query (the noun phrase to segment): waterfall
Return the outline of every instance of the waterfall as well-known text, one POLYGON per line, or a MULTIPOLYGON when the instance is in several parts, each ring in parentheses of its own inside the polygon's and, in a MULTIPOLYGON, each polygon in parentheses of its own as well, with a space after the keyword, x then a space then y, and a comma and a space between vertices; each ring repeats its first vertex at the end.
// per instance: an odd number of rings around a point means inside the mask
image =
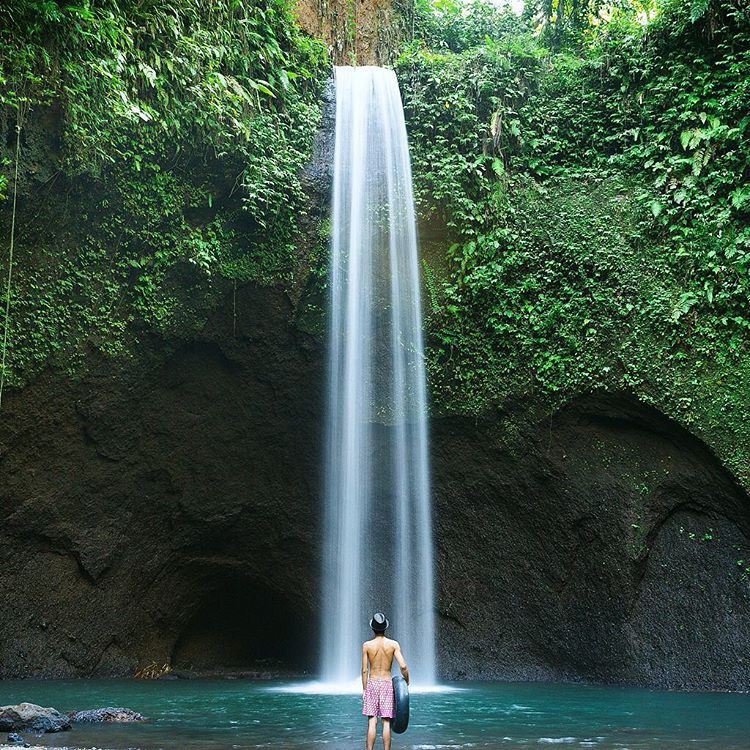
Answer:
POLYGON ((373 611, 384 610, 390 621, 389 635, 399 640, 415 681, 422 685, 435 684, 435 626, 428 435, 418 259, 410 161, 402 103, 394 71, 375 67, 336 67, 336 108, 330 277, 329 384, 326 436, 324 572, 323 576, 322 679, 329 683, 350 683, 359 675, 361 641, 372 636, 367 624, 373 611))

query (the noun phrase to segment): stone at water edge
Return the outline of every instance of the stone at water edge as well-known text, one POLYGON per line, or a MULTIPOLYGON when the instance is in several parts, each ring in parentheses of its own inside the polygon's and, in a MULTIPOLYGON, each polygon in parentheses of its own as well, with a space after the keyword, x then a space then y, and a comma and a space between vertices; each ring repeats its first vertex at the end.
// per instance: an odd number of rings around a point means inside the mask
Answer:
POLYGON ((0 707, 0 729, 5 731, 26 729, 41 733, 65 731, 71 729, 71 723, 68 717, 62 714, 52 707, 43 707, 30 703, 24 702, 16 705, 8 705, 0 707))
POLYGON ((70 720, 75 723, 101 723, 105 722, 122 723, 140 722, 146 720, 146 717, 135 711, 124 707, 104 707, 95 709, 85 710, 69 713, 70 720))
POLYGON ((8 734, 7 741, 13 743, 23 743, 24 739, 21 735, 17 733, 12 732, 8 734))

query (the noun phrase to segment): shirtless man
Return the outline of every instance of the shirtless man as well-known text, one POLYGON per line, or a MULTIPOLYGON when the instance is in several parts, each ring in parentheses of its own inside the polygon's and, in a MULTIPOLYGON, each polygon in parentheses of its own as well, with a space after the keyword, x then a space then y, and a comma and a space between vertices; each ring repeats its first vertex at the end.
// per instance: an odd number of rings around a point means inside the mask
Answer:
POLYGON ((379 612, 374 614, 370 622, 375 637, 363 643, 362 654, 363 715, 368 716, 368 724, 366 744, 367 750, 373 750, 377 732, 377 718, 382 717, 382 735, 384 750, 391 750, 391 720, 394 715, 394 698, 391 674, 392 664, 394 657, 407 684, 409 680, 408 668, 398 642, 384 636, 389 623, 384 614, 379 612))

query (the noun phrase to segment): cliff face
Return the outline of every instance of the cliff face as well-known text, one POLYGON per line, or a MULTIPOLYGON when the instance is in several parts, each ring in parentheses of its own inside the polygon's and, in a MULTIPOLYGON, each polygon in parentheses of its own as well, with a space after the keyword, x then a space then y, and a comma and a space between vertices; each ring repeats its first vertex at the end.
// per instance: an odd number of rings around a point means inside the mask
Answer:
POLYGON ((246 288, 217 313, 201 337, 160 358, 156 341, 138 364, 124 369, 98 361, 79 382, 47 374, 7 399, 2 426, 2 584, 9 601, 18 602, 18 610, 4 613, 1 624, 0 671, 1 675, 129 673, 135 664, 175 660, 197 666, 246 664, 282 656, 294 666, 301 666, 296 644, 288 636, 311 613, 317 587, 320 392, 320 358, 317 346, 286 323, 291 305, 278 291, 246 288), (206 617, 217 636, 195 652, 204 635, 206 617), (254 635, 269 637, 263 653, 253 652, 254 635))
MULTIPOLYGON (((225 281, 212 284, 210 315, 169 338, 142 326, 130 360, 91 352, 74 378, 51 365, 23 388, 5 393, 0 424, 0 582, 7 603, 0 614, 0 677, 126 674, 151 662, 198 669, 231 668, 314 669, 318 657, 307 636, 318 615, 319 593, 324 347, 314 331, 321 292, 312 285, 293 289, 241 283, 233 291, 225 281)), ((749 688, 750 671, 744 648, 750 636, 750 506, 747 496, 704 444, 660 413, 621 393, 579 396, 550 416, 530 396, 507 400, 507 410, 472 419, 446 415, 431 422, 441 672, 445 678, 589 679, 696 688, 749 688)), ((339 62, 382 62, 376 18, 390 6, 378 4, 316 6, 300 5, 327 38, 345 40, 334 49, 339 62), (370 15, 351 35, 343 34, 351 8, 370 15)), ((46 213, 36 204, 85 207, 94 188, 58 177, 43 135, 56 132, 53 114, 28 144, 45 200, 20 202, 26 260, 32 259, 46 213)), ((301 222, 308 244, 314 242, 328 195, 332 115, 330 97, 306 186, 315 209, 301 222)), ((74 232, 55 224, 55 261, 77 252, 74 232)), ((186 298, 195 295, 179 276, 186 298)))
POLYGON ((386 65, 393 62, 402 31, 402 19, 394 10, 392 0, 297 0, 296 13, 303 29, 313 37, 323 40, 327 46, 334 65, 386 65))
POLYGON ((457 419, 439 420, 435 425, 434 463, 439 561, 442 666, 447 675, 523 679, 589 679, 674 687, 748 689, 750 672, 743 645, 750 631, 750 579, 748 575, 750 508, 747 496, 699 441, 658 412, 620 395, 585 396, 537 423, 529 422, 510 442, 503 429, 515 415, 505 414, 476 423, 457 419))
MULTIPOLYGON (((152 341, 140 362, 124 368, 106 360, 94 363, 85 379, 74 381, 49 373, 9 398, 2 426, 2 586, 10 603, 0 619, 1 676, 123 674, 153 661, 185 668, 257 667, 314 669, 317 656, 304 633, 317 615, 320 553, 320 465, 323 352, 321 344, 293 326, 288 299, 276 290, 245 286, 215 314, 201 336, 165 356, 158 340, 152 341)), ((484 419, 444 418, 432 422, 441 672, 448 678, 590 679, 697 688, 748 688, 750 675, 743 647, 750 635, 749 500, 703 444, 660 414, 623 396, 581 398, 549 418, 535 418, 532 403, 484 419)))

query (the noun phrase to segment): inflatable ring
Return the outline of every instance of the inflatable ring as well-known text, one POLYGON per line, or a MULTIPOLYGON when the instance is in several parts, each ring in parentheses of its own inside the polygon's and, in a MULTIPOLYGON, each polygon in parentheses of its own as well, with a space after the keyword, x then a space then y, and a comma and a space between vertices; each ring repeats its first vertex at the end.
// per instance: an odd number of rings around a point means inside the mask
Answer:
POLYGON ((409 720, 409 691, 408 686, 405 680, 400 674, 392 678, 394 697, 394 717, 392 721, 392 731, 399 734, 405 732, 408 726, 409 720))

